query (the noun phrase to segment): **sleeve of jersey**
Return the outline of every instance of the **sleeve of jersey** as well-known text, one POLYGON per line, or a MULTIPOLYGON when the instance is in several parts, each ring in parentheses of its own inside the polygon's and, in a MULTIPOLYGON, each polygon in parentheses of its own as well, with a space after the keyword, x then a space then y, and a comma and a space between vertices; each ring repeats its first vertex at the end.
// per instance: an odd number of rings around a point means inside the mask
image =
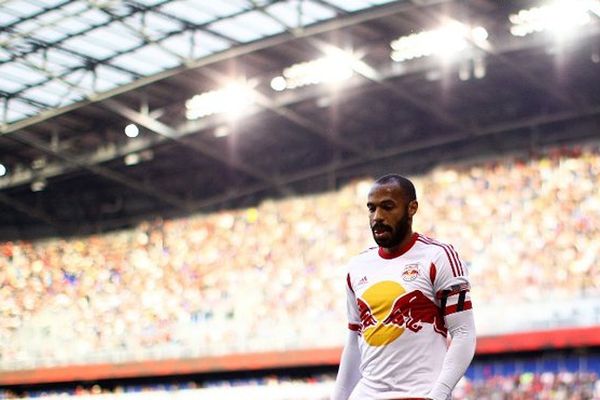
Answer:
POLYGON ((445 356, 440 374, 434 383, 431 391, 427 397, 433 400, 445 400, 450 398, 451 392, 460 379, 462 378, 472 359, 476 348, 476 336, 472 310, 468 310, 451 314, 446 317, 446 324, 451 335, 452 339, 448 351, 445 356))
POLYGON ((453 388, 464 374, 474 355, 476 340, 472 306, 470 295, 470 284, 466 267, 452 246, 443 244, 437 258, 432 263, 430 273, 436 295, 436 300, 444 315, 445 323, 450 333, 452 340, 444 360, 441 372, 428 397, 435 400, 443 400, 448 399, 453 388))
POLYGON ((467 268, 451 245, 440 246, 440 251, 430 266, 430 275, 436 295, 436 300, 443 312, 444 317, 455 313, 472 309, 472 304, 470 294, 470 285, 467 268))
POLYGON ((348 318, 348 328, 353 331, 360 333, 360 327, 361 329, 360 321, 355 294, 352 285, 352 281, 349 272, 346 277, 347 316, 348 318))

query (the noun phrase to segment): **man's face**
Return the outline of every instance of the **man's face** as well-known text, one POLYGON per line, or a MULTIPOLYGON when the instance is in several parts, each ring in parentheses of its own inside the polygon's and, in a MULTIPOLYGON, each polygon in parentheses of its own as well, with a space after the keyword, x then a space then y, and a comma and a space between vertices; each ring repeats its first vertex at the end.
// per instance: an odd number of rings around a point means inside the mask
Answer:
POLYGON ((412 216, 416 210, 416 201, 411 203, 411 205, 407 204, 400 187, 394 184, 386 184, 382 185, 376 184, 369 191, 367 206, 369 210, 369 219, 371 228, 375 242, 381 247, 386 248, 392 248, 400 244, 410 230, 412 222, 412 216))

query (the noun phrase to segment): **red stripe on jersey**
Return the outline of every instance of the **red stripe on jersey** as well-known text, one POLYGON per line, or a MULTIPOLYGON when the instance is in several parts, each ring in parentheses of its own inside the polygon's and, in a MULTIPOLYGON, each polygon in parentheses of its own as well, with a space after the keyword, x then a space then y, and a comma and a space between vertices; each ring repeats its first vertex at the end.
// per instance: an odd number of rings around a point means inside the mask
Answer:
POLYGON ((349 329, 353 331, 360 331, 360 325, 358 324, 349 323, 348 326, 349 329))
POLYGON ((462 263, 458 254, 452 245, 442 243, 434 239, 421 235, 420 234, 420 238, 429 243, 435 245, 440 246, 444 248, 449 259, 455 262, 452 264, 454 276, 463 276, 464 274, 462 263))
POLYGON ((351 282, 349 273, 348 273, 346 278, 347 284, 349 288, 352 292, 354 294, 355 294, 353 289, 351 285, 351 282))
POLYGON ((464 274, 462 263, 458 254, 452 245, 449 245, 449 246, 455 257, 455 258, 457 261, 459 269, 459 275, 461 276, 465 275, 464 274))
MULTIPOLYGON (((454 304, 456 305, 451 305, 446 307, 444 314, 444 315, 448 315, 457 312, 458 304, 454 304)), ((462 311, 468 310, 472 309, 472 305, 471 301, 465 301, 464 304, 462 311)))
POLYGON ((452 268, 453 276, 457 277, 457 270, 453 259, 450 254, 450 253, 447 248, 443 245, 442 244, 431 241, 431 239, 419 235, 419 239, 416 239, 424 244, 433 245, 443 248, 445 252, 452 268))
POLYGON ((433 286, 434 284, 437 273, 437 270, 435 264, 433 263, 431 263, 430 268, 430 279, 433 286))

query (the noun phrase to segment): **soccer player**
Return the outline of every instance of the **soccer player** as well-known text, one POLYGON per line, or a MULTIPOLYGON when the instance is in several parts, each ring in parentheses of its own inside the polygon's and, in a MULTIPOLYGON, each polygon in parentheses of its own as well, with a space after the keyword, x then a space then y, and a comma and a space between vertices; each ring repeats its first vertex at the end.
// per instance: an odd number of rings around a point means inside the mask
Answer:
POLYGON ((378 246, 364 251, 349 262, 346 282, 349 329, 347 340, 342 355, 332 400, 415 399, 446 400, 472 360, 475 348, 475 330, 466 268, 453 247, 412 231, 412 220, 418 208, 415 189, 411 181, 399 175, 386 175, 376 181, 369 192, 367 205, 371 230, 378 246), (452 340, 448 347, 447 335, 449 331, 452 340))

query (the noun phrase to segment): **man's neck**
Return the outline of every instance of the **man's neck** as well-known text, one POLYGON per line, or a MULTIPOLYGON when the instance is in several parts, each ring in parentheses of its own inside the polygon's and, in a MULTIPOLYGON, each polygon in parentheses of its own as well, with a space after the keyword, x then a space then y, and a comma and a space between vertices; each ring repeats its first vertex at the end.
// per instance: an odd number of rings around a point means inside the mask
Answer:
POLYGON ((395 246, 387 248, 384 247, 380 247, 380 254, 389 256, 393 256, 398 255, 406 251, 414 242, 415 238, 412 229, 409 229, 405 236, 399 244, 395 246))

